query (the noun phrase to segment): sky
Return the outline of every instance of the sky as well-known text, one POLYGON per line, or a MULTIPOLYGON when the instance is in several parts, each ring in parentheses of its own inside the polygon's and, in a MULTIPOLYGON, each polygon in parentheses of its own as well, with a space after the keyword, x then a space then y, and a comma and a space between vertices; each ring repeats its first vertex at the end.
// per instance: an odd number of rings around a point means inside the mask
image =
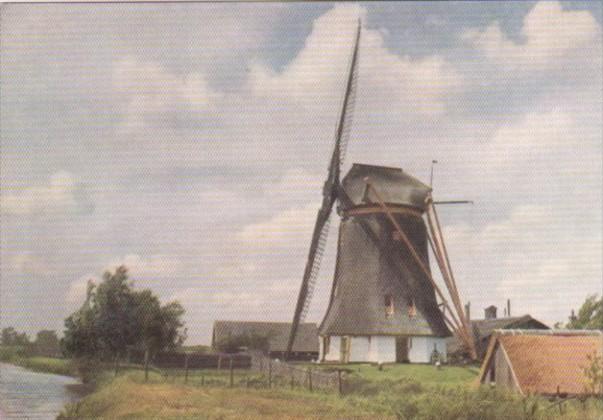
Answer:
MULTIPOLYGON (((510 298, 513 316, 527 313, 549 324, 564 320, 591 294, 601 293, 602 85, 601 8, 600 2, 540 2, 231 3, 91 4, 4 4, 0 9, 0 228, 0 324, 35 334, 39 329, 63 330, 63 320, 83 303, 87 280, 125 263, 137 288, 152 288, 164 302, 179 300, 185 308, 189 344, 209 343, 214 319, 291 321, 332 146, 357 19, 363 19, 357 97, 344 172, 355 162, 399 167, 427 183, 433 159, 435 200, 468 199, 475 204, 440 207, 439 214, 463 302, 470 301, 474 318, 492 303, 502 308, 510 298)), ((320 323, 327 306, 336 255, 337 216, 333 215, 328 245, 307 320, 320 323)))

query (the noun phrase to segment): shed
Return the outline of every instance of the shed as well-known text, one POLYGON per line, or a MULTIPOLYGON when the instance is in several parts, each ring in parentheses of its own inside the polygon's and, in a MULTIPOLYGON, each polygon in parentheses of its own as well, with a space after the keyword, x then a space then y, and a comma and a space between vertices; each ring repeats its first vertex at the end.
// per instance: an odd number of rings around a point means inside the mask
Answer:
MULTIPOLYGON (((473 333, 477 352, 479 359, 483 359, 486 353, 490 339, 494 331, 500 329, 505 330, 510 329, 533 330, 550 330, 550 327, 528 314, 522 316, 484 319, 474 319, 469 322, 473 333)), ((448 339, 447 348, 448 355, 453 355, 461 351, 461 344, 456 336, 448 339)))
MULTIPOLYGON (((287 348, 288 341, 292 323, 282 322, 233 321, 218 320, 214 322, 212 338, 212 347, 215 349, 220 342, 229 338, 245 336, 255 336, 267 338, 269 346, 268 352, 271 357, 276 358, 284 358, 287 348)), ((301 323, 298 328, 290 359, 305 360, 314 360, 318 358, 319 349, 318 332, 318 326, 314 323, 301 323)))
POLYGON ((545 395, 570 396, 592 394, 588 389, 588 379, 584 371, 592 364, 591 358, 596 355, 601 357, 603 350, 603 333, 599 331, 572 330, 497 330, 492 336, 479 376, 480 384, 490 384, 513 390, 523 395, 536 394, 545 395))

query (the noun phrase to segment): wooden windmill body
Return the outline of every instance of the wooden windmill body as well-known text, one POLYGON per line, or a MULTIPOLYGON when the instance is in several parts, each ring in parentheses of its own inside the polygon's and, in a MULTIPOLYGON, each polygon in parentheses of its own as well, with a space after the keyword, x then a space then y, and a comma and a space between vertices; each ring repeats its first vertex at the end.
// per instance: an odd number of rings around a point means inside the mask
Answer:
POLYGON ((319 329, 320 341, 320 357, 322 361, 354 362, 417 362, 444 361, 446 357, 445 339, 453 333, 459 338, 471 356, 475 358, 475 350, 445 247, 431 194, 431 188, 397 168, 360 164, 355 164, 340 183, 340 169, 350 129, 350 119, 355 95, 360 27, 359 23, 333 151, 324 188, 322 205, 318 212, 307 261, 294 315, 288 346, 288 355, 291 350, 299 324, 305 317, 311 299, 328 233, 329 220, 334 204, 338 201, 338 211, 342 219, 339 231, 337 263, 328 309, 319 329), (447 296, 432 276, 429 263, 428 244, 441 272, 447 296))
POLYGON ((373 186, 381 191, 388 207, 413 244, 425 265, 429 267, 427 232, 423 217, 430 188, 399 169, 360 164, 354 164, 342 182, 342 186, 352 201, 351 205, 339 209, 342 217, 339 229, 336 269, 328 309, 319 329, 322 361, 357 362, 414 362, 427 363, 437 356, 442 362, 446 356, 446 337, 451 335, 438 305, 433 287, 423 280, 424 274, 402 243, 398 233, 388 220, 387 216, 366 187, 365 178, 369 178, 373 186), (372 227, 380 246, 374 243, 362 226, 361 221, 372 227))

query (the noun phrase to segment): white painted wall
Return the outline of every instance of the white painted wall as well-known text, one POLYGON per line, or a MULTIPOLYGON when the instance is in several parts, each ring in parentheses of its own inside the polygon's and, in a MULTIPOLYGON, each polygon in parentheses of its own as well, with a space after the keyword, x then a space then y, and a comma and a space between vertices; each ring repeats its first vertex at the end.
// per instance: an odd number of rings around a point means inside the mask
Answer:
POLYGON ((324 354, 324 347, 322 349, 323 341, 321 336, 321 349, 320 360, 323 360, 323 353, 324 355, 324 361, 340 361, 340 351, 341 337, 337 336, 330 336, 330 342, 329 349, 328 353, 324 354))
POLYGON ((372 362, 381 363, 390 363, 396 361, 396 350, 395 337, 387 336, 372 336, 371 341, 372 347, 374 350, 371 355, 371 357, 368 361, 372 362))
MULTIPOLYGON (((356 336, 351 338, 349 362, 357 362, 390 363, 396 362, 396 341, 395 337, 389 336, 356 336)), ((432 353, 435 345, 445 362, 446 352, 446 342, 445 338, 432 337, 411 337, 409 341, 409 361, 412 363, 430 363, 432 353)), ((325 355, 322 336, 320 340, 320 360, 339 362, 341 355, 340 351, 341 341, 341 336, 331 336, 329 350, 325 355)))
POLYGON ((440 354, 444 362, 446 357, 446 342, 445 338, 433 337, 412 337, 409 344, 409 363, 430 363, 431 359, 431 355, 435 347, 440 354))
POLYGON ((349 362, 364 362, 368 361, 369 355, 369 337, 363 336, 357 336, 355 337, 351 337, 350 353, 349 362))

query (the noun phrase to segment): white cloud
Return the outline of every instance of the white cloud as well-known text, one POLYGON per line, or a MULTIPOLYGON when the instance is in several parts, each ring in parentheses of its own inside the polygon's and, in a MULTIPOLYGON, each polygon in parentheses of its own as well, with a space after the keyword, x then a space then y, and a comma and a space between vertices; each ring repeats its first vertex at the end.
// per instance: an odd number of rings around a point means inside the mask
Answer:
POLYGON ((41 257, 29 252, 24 252, 14 256, 12 260, 12 269, 15 273, 36 276, 48 276, 53 274, 54 272, 48 263, 41 257))
POLYGON ((156 277, 163 278, 176 275, 182 270, 183 266, 178 259, 171 256, 161 255, 154 255, 144 258, 136 254, 129 254, 111 261, 106 267, 106 270, 113 271, 119 266, 124 265, 128 268, 130 276, 135 280, 148 280, 156 277))
MULTIPOLYGON (((358 18, 366 14, 366 9, 356 5, 338 5, 314 21, 312 32, 306 40, 304 47, 292 61, 279 73, 257 62, 251 67, 250 84, 255 95, 286 100, 292 100, 308 109, 319 111, 326 109, 337 109, 343 87, 343 77, 348 66, 358 18)), ((394 107, 398 103, 414 103, 408 111, 431 115, 443 112, 449 96, 458 92, 462 85, 461 77, 444 58, 434 55, 414 60, 391 53, 384 45, 383 34, 378 30, 364 29, 361 40, 360 65, 362 91, 394 107)))
POLYGON ((309 240, 318 208, 314 202, 301 208, 296 208, 285 210, 266 221, 255 223, 245 226, 242 230, 237 233, 236 238, 246 244, 253 244, 255 250, 258 247, 283 246, 294 241, 296 242, 305 239, 309 240))
POLYGON ((498 23, 494 23, 483 30, 472 29, 465 32, 463 38, 477 48, 489 59, 508 70, 525 70, 536 71, 554 68, 572 61, 575 67, 577 57, 581 63, 600 63, 600 42, 601 34, 600 27, 589 11, 564 10, 559 2, 553 1, 539 1, 524 18, 521 34, 524 39, 520 42, 515 42, 503 33, 498 23), (592 51, 594 54, 584 54, 585 51, 592 51))
POLYGON ((72 212, 83 212, 90 211, 92 207, 92 203, 83 186, 77 182, 72 174, 66 171, 59 171, 51 176, 48 184, 44 186, 29 187, 16 194, 4 194, 0 200, 2 213, 14 215, 44 215, 48 216, 72 212))
MULTIPOLYGON (((467 224, 458 224, 445 227, 444 234, 464 299, 470 300, 479 308, 493 303, 501 306, 507 298, 511 298, 513 315, 528 313, 549 323, 565 320, 571 307, 579 307, 587 294, 601 288, 601 231, 583 232, 558 209, 541 205, 516 206, 507 218, 488 224, 481 229, 467 224)), ((484 315, 474 311, 475 318, 484 315)))
POLYGON ((199 113, 207 110, 220 95, 209 87, 204 75, 198 72, 181 75, 171 73, 157 63, 148 61, 142 62, 130 56, 114 64, 112 78, 114 88, 118 94, 125 95, 127 103, 122 129, 126 132, 143 128, 148 119, 157 118, 163 113, 171 113, 179 111, 188 111, 199 113))

